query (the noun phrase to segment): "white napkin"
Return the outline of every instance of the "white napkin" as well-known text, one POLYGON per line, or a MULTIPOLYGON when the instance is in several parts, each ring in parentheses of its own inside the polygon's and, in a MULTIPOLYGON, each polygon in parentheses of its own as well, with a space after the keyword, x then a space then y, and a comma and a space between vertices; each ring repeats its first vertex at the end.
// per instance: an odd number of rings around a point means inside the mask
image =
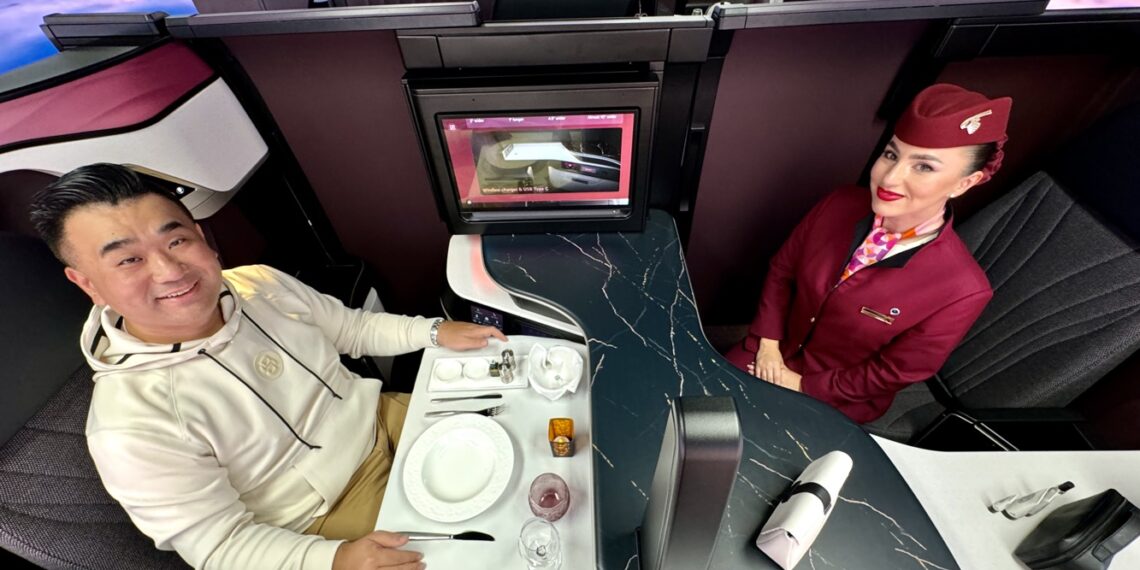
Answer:
POLYGON ((561 397, 567 392, 574 393, 580 383, 582 376, 583 358, 577 351, 571 348, 562 346, 554 346, 549 349, 539 344, 535 344, 530 351, 528 357, 528 374, 531 387, 540 394, 553 401, 561 397), (543 365, 550 360, 557 361, 551 368, 547 368, 543 365))
POLYGON ((842 451, 833 451, 810 463, 785 494, 763 527, 756 541, 757 547, 782 568, 788 570, 793 569, 807 552, 822 529, 834 508, 842 487, 853 465, 852 458, 842 451), (824 495, 826 503, 817 495, 824 495))

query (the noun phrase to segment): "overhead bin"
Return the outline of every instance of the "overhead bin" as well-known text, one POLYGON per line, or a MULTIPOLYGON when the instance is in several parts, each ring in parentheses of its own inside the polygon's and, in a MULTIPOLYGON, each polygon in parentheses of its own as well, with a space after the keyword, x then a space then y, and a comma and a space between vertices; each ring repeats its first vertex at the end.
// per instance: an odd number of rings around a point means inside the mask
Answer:
POLYGON ((1140 8, 1126 9, 1102 9, 1051 11, 1029 16, 997 18, 991 17, 964 18, 954 21, 935 50, 934 57, 953 59, 966 59, 978 57, 1059 55, 1105 53, 1135 53, 1136 46, 1140 44, 1140 8))
POLYGON ((479 5, 475 1, 422 4, 400 4, 369 6, 206 14, 166 18, 166 26, 172 36, 180 38, 201 38, 280 34, 365 31, 401 29, 466 27, 480 25, 479 5))
POLYGON ((809 0, 807 1, 749 4, 721 3, 714 5, 711 12, 719 30, 851 23, 941 19, 964 17, 996 17, 1040 14, 1047 6, 1049 0, 1006 0, 1002 1, 982 0, 809 0))
POLYGON ((58 50, 63 51, 71 48, 107 45, 114 46, 146 45, 166 36, 164 23, 167 13, 161 11, 146 13, 117 13, 51 14, 44 17, 41 29, 58 50))
POLYGON ((492 67, 624 63, 629 62, 703 62, 708 56, 714 22, 706 16, 662 16, 654 17, 513 22, 507 23, 493 22, 470 28, 403 30, 397 32, 405 67, 409 69, 492 67))

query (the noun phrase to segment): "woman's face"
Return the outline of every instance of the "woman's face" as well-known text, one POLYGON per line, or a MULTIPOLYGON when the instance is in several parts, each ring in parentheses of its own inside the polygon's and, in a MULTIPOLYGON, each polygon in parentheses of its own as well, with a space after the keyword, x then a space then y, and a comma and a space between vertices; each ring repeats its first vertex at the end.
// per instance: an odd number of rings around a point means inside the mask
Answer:
POLYGON ((891 231, 902 232, 940 213, 950 195, 961 196, 982 178, 982 172, 966 172, 973 159, 972 146, 933 149, 911 146, 893 136, 873 166, 870 177, 873 212, 884 217, 884 226, 891 231))

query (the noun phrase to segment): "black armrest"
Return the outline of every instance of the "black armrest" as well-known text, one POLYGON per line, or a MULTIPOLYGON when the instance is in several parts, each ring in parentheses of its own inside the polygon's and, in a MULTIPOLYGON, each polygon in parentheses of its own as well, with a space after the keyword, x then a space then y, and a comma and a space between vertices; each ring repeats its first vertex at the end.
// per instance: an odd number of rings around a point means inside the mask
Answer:
POLYGON ((1095 448, 1079 427, 1087 419, 1083 415, 1072 410, 1055 408, 1025 408, 1021 409, 986 409, 972 410, 952 409, 945 412, 911 441, 912 445, 925 448, 948 451, 991 450, 1003 451, 1056 450, 1089 450, 1095 448))
POLYGON ((1094 449, 1078 426, 1088 420, 1079 412, 1062 408, 996 408, 976 409, 966 406, 952 394, 941 377, 936 374, 926 382, 937 402, 948 410, 910 441, 912 445, 945 450, 1005 450, 1094 449))
POLYGON ((929 388, 936 401, 944 407, 951 410, 964 408, 960 402, 951 393, 940 375, 936 374, 927 380, 926 384, 929 388))
POLYGON ((1023 422, 1038 423, 1061 422, 1077 423, 1087 421, 1084 415, 1076 411, 1063 408, 997 408, 993 409, 962 410, 962 412, 981 422, 1023 422))

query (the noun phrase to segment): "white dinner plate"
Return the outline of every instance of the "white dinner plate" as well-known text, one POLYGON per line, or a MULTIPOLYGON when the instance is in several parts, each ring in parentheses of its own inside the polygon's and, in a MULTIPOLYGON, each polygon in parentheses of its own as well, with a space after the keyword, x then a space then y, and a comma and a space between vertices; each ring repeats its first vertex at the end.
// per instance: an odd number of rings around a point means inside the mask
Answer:
POLYGON ((404 490, 411 505, 423 516, 439 522, 457 522, 469 519, 485 511, 501 496, 513 473, 514 461, 513 445, 506 431, 495 420, 476 414, 460 414, 442 420, 428 428, 413 444, 403 468, 404 490))

